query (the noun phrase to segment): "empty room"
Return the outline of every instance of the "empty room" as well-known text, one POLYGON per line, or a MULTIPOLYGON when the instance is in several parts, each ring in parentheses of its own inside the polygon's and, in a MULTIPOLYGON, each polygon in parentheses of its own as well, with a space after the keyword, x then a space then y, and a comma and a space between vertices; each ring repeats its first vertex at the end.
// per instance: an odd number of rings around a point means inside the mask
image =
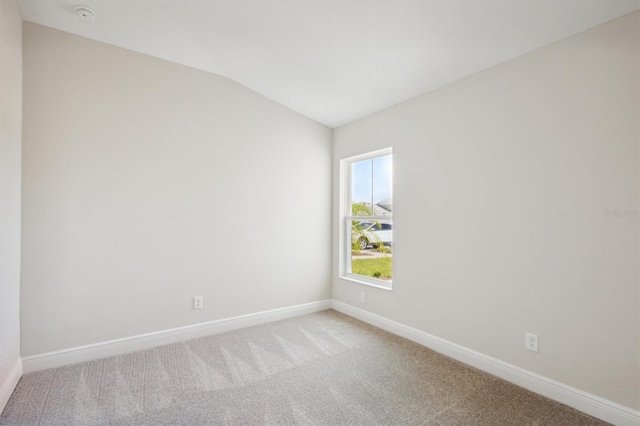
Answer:
POLYGON ((640 425, 640 0, 0 0, 0 426, 43 425, 640 425))

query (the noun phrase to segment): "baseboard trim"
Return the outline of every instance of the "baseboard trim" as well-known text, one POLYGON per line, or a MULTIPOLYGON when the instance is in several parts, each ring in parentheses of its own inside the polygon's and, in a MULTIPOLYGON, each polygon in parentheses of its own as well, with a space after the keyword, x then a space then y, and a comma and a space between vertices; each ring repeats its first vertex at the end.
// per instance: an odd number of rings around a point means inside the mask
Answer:
POLYGON ((331 304, 333 309, 372 325, 413 341, 450 357, 549 398, 577 409, 590 415, 616 425, 640 425, 640 411, 635 410, 559 382, 470 349, 449 341, 339 301, 334 299, 331 304))
POLYGON ((314 302, 238 316, 133 336, 45 353, 22 358, 22 367, 25 374, 37 371, 133 352, 171 343, 261 324, 329 309, 331 308, 331 299, 314 302))
POLYGON ((10 372, 7 378, 0 388, 0 414, 2 413, 22 375, 23 372, 22 367, 22 363, 19 358, 10 372))

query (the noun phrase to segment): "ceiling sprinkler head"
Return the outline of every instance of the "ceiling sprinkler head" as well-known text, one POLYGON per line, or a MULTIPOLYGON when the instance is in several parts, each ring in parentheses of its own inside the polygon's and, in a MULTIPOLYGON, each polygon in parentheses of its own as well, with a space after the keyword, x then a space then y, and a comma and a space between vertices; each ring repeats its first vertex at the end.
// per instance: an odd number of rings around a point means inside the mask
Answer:
POLYGON ((78 6, 74 9, 79 18, 84 21, 91 22, 95 21, 96 15, 94 11, 89 8, 85 6, 78 6))

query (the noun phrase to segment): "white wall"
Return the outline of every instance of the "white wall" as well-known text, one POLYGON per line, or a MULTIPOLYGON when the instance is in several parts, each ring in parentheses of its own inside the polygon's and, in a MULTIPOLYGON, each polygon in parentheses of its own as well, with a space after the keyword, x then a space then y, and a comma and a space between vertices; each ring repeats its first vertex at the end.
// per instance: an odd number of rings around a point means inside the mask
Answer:
POLYGON ((333 298, 375 313, 632 408, 640 409, 639 338, 639 217, 605 217, 606 209, 639 209, 639 13, 634 13, 335 130, 334 135, 334 257, 333 298), (394 289, 390 292, 345 281, 338 277, 338 171, 339 159, 390 146, 394 148, 394 289), (529 352, 524 349, 525 331, 539 334, 540 353, 529 352), (360 291, 367 292, 366 305, 359 304, 360 291))
POLYGON ((20 245, 21 155, 22 85, 22 21, 15 1, 0 1, 0 413, 3 408, 19 374, 20 350, 19 296, 20 292, 20 245))
POLYGON ((326 299, 330 297, 331 181, 331 130, 224 78, 26 22, 24 28, 24 85, 22 348, 24 356, 212 320, 326 299), (194 295, 204 295, 204 310, 194 311, 190 306, 194 295))

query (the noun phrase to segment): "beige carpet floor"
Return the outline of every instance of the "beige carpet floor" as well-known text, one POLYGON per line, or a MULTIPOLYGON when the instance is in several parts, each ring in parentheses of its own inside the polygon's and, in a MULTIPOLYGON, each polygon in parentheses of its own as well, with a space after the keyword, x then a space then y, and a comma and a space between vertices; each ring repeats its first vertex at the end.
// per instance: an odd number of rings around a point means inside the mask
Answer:
POLYGON ((0 425, 305 425, 599 425, 604 423, 568 407, 549 400, 406 340, 331 310, 323 312, 192 340, 139 352, 24 375, 0 418, 0 425))

